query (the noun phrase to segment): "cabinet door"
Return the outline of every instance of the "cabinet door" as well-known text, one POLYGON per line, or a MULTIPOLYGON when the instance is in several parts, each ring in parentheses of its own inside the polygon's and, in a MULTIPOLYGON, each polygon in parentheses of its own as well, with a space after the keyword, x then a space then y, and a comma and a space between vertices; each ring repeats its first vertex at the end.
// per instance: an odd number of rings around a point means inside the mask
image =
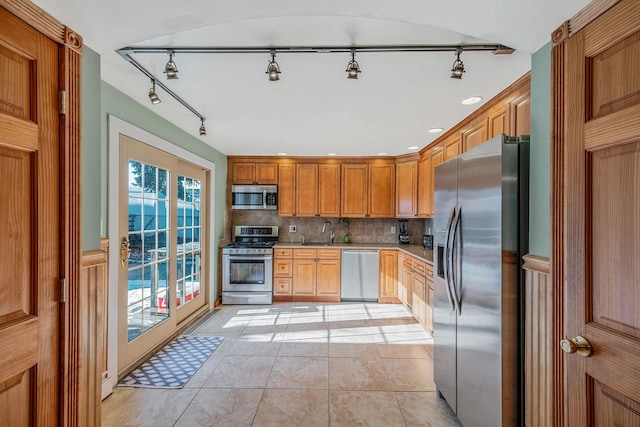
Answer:
POLYGON ((397 251, 393 250, 381 250, 379 264, 380 264, 379 281, 379 292, 378 303, 395 303, 399 302, 398 298, 397 279, 397 251))
POLYGON ((433 333, 433 314, 434 292, 433 271, 433 267, 428 264, 426 268, 425 283, 426 298, 425 315, 425 328, 429 333, 433 333))
POLYGON ((292 295, 292 278, 274 278, 274 295, 292 295))
POLYGON ((251 185, 255 183, 255 164, 251 163, 234 163, 233 168, 233 184, 240 185, 251 185))
POLYGON ((315 164, 296 164, 296 189, 295 193, 296 207, 296 211, 295 216, 302 217, 313 217, 318 215, 317 192, 318 188, 318 166, 315 164))
POLYGON ((270 185, 274 185, 278 183, 278 165, 275 163, 268 164, 255 164, 255 180, 257 184, 270 185))
POLYGON ((346 217, 365 217, 367 214, 367 164, 343 164, 341 168, 341 216, 346 217))
POLYGON ((444 161, 451 159, 461 154, 461 138, 458 134, 458 136, 449 137, 446 141, 444 147, 444 161))
POLYGON ((411 307, 412 303, 412 292, 413 272, 405 257, 405 261, 401 267, 402 271, 402 295, 404 298, 403 303, 409 307, 411 307))
MULTIPOLYGON (((385 165, 375 165, 373 164, 368 166, 369 170, 368 189, 368 217, 377 218, 391 218, 395 216, 395 164, 385 165)), ((343 216, 346 216, 343 212, 343 216)))
POLYGON ((321 296, 340 296, 341 265, 341 261, 333 259, 319 259, 317 262, 316 289, 316 295, 321 296))
POLYGON ((434 196, 429 194, 429 191, 431 183, 431 152, 427 151, 421 155, 421 157, 418 163, 418 186, 417 184, 418 192, 417 201, 418 217, 424 218, 429 216, 429 198, 434 196))
POLYGON ((303 295, 312 296, 316 295, 316 265, 317 263, 315 259, 294 259, 293 264, 293 278, 292 283, 293 291, 293 295, 303 295))
POLYGON ((276 258, 273 263, 274 277, 292 277, 292 259, 280 259, 276 258))
POLYGON ((414 316, 423 327, 425 327, 426 313, 426 296, 425 277, 415 271, 413 275, 412 288, 412 311, 414 316))
POLYGON ((398 298, 401 303, 405 303, 406 299, 404 292, 404 288, 403 281, 404 271, 403 267, 406 256, 402 252, 398 252, 397 255, 397 285, 396 283, 397 288, 398 298))
POLYGON ((509 108, 507 104, 489 115, 488 122, 488 138, 490 139, 501 134, 510 134, 509 129, 510 122, 509 119, 509 108))
POLYGON ((341 169, 340 164, 322 164, 318 166, 318 214, 323 217, 340 217, 340 183, 341 169))
POLYGON ((295 165, 291 164, 279 164, 278 183, 278 216, 289 217, 295 216, 295 165))
POLYGON ((418 176, 418 162, 416 161, 405 162, 396 164, 395 170, 396 176, 395 178, 396 182, 396 217, 412 218, 417 216, 418 176))
POLYGON ((511 104, 511 130, 510 134, 514 136, 530 134, 530 94, 528 93, 515 99, 511 104))
POLYGON ((429 175, 429 183, 427 204, 428 212, 429 217, 433 218, 434 214, 434 184, 435 168, 444 161, 444 156, 442 148, 437 148, 432 151, 429 175))
POLYGON ((487 120, 485 119, 473 125, 473 126, 468 129, 462 132, 462 147, 465 152, 487 141, 487 120))

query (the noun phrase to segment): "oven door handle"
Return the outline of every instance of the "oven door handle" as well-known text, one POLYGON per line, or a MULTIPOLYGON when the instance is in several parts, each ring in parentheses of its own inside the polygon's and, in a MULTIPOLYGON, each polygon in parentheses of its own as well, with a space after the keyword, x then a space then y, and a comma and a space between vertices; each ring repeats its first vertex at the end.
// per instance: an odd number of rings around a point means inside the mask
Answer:
POLYGON ((259 259, 262 260, 270 260, 274 257, 270 254, 245 254, 241 255, 229 254, 223 254, 223 258, 231 260, 244 260, 242 259, 251 260, 259 259))

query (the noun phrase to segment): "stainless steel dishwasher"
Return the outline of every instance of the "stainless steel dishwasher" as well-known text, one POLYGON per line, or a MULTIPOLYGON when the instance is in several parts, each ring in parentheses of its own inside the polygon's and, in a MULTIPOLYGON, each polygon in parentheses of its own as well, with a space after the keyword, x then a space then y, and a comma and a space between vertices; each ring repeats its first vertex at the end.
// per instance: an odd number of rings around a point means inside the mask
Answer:
POLYGON ((378 298, 379 270, 379 250, 343 249, 342 254, 341 277, 341 301, 370 301, 377 302, 378 298))

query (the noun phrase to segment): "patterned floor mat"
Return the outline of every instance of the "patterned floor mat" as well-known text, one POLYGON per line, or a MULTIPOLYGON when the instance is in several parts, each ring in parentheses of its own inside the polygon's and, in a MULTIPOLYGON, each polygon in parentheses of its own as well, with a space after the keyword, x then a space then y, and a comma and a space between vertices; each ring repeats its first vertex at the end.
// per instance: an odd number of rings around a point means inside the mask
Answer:
POLYGON ((164 388, 182 388, 203 363, 209 357, 222 341, 224 337, 185 336, 181 336, 171 342, 146 362, 123 379, 118 385, 129 387, 164 388))

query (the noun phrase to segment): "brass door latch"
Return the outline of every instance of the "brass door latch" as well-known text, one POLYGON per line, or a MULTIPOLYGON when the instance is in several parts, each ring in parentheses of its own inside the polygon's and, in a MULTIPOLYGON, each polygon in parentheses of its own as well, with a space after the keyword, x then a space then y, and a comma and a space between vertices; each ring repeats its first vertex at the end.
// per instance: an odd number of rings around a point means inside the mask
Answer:
POLYGON ((128 237, 123 237, 121 240, 120 253, 120 257, 121 265, 123 268, 127 268, 127 263, 129 259, 131 254, 130 243, 128 237))

